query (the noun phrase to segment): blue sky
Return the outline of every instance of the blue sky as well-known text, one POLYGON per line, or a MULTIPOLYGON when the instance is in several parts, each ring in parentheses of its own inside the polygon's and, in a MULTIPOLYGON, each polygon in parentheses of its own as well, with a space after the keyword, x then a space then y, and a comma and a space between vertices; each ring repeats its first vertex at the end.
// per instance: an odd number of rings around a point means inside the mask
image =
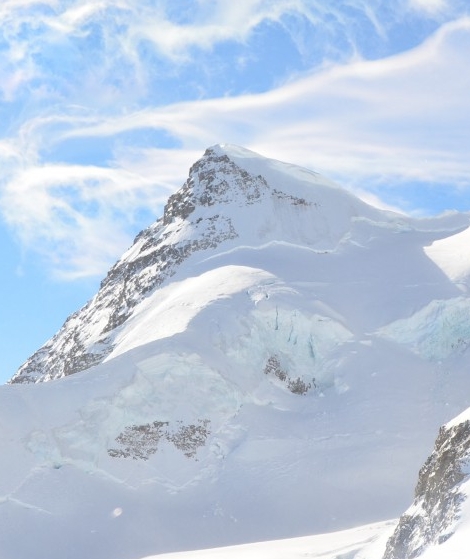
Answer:
POLYGON ((188 169, 210 144, 236 143, 274 158, 296 163, 325 174, 369 201, 417 215, 430 215, 449 209, 470 211, 470 17, 467 0, 236 0, 2 0, 0 9, 0 222, 2 305, 0 327, 0 382, 7 380, 27 357, 57 331, 67 316, 85 303, 96 291, 99 281, 140 230, 161 215, 166 197, 184 182, 188 169))

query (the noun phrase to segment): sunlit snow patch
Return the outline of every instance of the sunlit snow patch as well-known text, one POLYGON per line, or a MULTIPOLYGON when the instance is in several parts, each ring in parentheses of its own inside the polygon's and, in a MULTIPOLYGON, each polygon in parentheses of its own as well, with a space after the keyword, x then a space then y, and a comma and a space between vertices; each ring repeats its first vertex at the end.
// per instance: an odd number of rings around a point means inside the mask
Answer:
POLYGON ((379 559, 385 546, 384 544, 395 524, 393 521, 387 521, 338 532, 297 538, 269 541, 235 546, 165 554, 144 558, 148 559, 238 559, 242 557, 246 559, 299 559, 307 557, 313 559, 379 559))
POLYGON ((161 289, 140 303, 123 329, 116 337, 115 342, 116 347, 107 359, 111 359, 132 349, 160 339, 168 338, 187 329, 188 325, 201 310, 218 300, 227 298, 236 293, 266 282, 274 282, 276 277, 262 270, 241 266, 225 266, 188 279, 182 282, 175 282, 161 289))
POLYGON ((435 263, 450 279, 458 284, 463 288, 464 280, 470 276, 470 261, 468 257, 468 247, 470 243, 470 227, 463 231, 449 237, 435 241, 429 246, 424 248, 425 252, 435 263))

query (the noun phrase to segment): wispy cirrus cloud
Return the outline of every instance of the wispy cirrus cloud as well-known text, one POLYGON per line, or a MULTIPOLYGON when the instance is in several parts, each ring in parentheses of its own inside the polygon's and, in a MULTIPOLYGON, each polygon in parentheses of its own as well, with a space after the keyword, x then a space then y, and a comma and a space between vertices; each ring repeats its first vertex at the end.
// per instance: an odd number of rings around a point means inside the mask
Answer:
POLYGON ((256 146, 264 151, 305 165, 312 160, 312 152, 325 172, 341 176, 352 172, 356 178, 387 175, 395 178, 466 183, 468 175, 466 131, 470 123, 470 101, 467 94, 470 86, 470 77, 465 70, 470 52, 470 19, 464 18, 447 25, 417 49, 379 61, 360 61, 313 74, 266 93, 175 104, 159 108, 150 108, 114 118, 97 119, 93 125, 75 128, 62 134, 62 139, 73 137, 113 137, 129 131, 151 127, 163 130, 184 148, 193 150, 222 140, 256 146))
POLYGON ((116 256, 116 247, 124 248, 129 242, 133 225, 145 217, 149 222, 169 194, 164 179, 154 182, 147 177, 122 167, 118 169, 63 165, 31 166, 14 175, 4 188, 1 203, 5 221, 15 230, 23 246, 30 247, 50 261, 56 276, 69 279, 103 273, 105 263, 109 264, 116 256))
MULTIPOLYGON (((155 85, 163 86, 171 73, 183 78, 189 65, 208 75, 212 71, 208 59, 214 62, 214 49, 225 45, 227 49, 219 60, 235 73, 235 65, 230 62, 257 47, 267 28, 275 26, 279 34, 289 39, 299 58, 297 66, 300 71, 321 64, 326 60, 343 61, 354 55, 368 57, 370 46, 380 44, 383 54, 394 44, 386 39, 388 31, 413 17, 407 7, 408 0, 399 0, 390 7, 378 0, 351 0, 326 3, 322 0, 240 0, 235 3, 222 0, 189 0, 183 4, 169 0, 47 0, 40 1, 8 0, 0 6, 1 45, 0 84, 5 101, 22 91, 38 104, 57 102, 78 103, 103 110, 111 102, 133 105, 138 102, 155 100, 155 85)), ((438 8, 441 15, 444 10, 444 0, 429 0, 436 9, 426 11, 431 20, 438 8)), ((185 96, 184 88, 179 88, 172 93, 181 99, 185 96)), ((224 87, 234 87, 229 79, 223 79, 224 87)), ((415 7, 421 5, 421 0, 409 0, 415 7)), ((197 93, 194 86, 187 88, 186 93, 197 93)))
POLYGON ((431 39, 410 51, 425 35, 456 14, 461 3, 433 0, 425 7, 420 0, 401 0, 389 6, 378 0, 351 0, 326 3, 320 0, 196 0, 183 3, 166 0, 5 0, 0 6, 0 89, 3 98, 0 102, 0 159, 4 173, 0 183, 0 208, 4 219, 25 248, 39 252, 58 276, 70 278, 101 274, 129 243, 134 232, 158 215, 168 194, 182 184, 190 165, 208 145, 221 142, 239 143, 267 155, 314 168, 346 184, 367 188, 371 200, 386 176, 397 182, 416 180, 467 185, 469 173, 466 137, 469 115, 467 59, 470 54, 469 23, 464 17, 443 25, 431 39), (418 34, 406 43, 390 40, 415 17, 423 17, 418 34), (274 55, 270 49, 282 45, 274 55), (289 61, 283 51, 290 50, 289 61))
POLYGON ((30 145, 51 149, 75 138, 87 143, 95 138, 110 144, 113 158, 106 166, 46 164, 32 156, 24 163, 25 169, 13 174, 3 188, 2 207, 5 218, 24 244, 54 255, 54 266, 58 273, 71 277, 103 272, 109 262, 129 242, 132 229, 146 210, 157 216, 168 193, 182 184, 189 166, 207 146, 220 142, 239 143, 275 158, 291 161, 321 171, 345 184, 368 189, 371 196, 385 179, 398 184, 419 180, 437 184, 455 184, 468 188, 470 172, 468 130, 470 126, 470 76, 465 72, 470 51, 470 19, 463 19, 446 26, 416 50, 380 61, 362 61, 313 74, 266 93, 188 102, 141 110, 122 116, 96 116, 38 117, 23 125, 21 137, 25 147, 5 145, 5 153, 16 157, 30 145), (147 129, 161 130, 179 146, 173 149, 133 145, 121 139, 147 129))
POLYGON ((413 9, 434 15, 442 14, 448 12, 452 9, 452 3, 447 0, 409 0, 410 7, 413 9))

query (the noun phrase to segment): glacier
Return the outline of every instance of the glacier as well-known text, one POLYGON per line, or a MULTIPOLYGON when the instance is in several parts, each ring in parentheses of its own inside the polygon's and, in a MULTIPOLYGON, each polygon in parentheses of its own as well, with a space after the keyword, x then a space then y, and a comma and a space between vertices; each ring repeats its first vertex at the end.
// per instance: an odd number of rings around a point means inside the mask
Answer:
MULTIPOLYGON (((430 452, 439 427, 470 406, 467 347, 470 342, 469 275, 461 266, 456 277, 431 249, 468 231, 470 215, 454 213, 422 220, 374 208, 314 172, 266 158, 238 146, 213 145, 191 168, 185 185, 169 199, 162 217, 136 237, 134 244, 111 269, 94 298, 67 320, 61 330, 23 365, 6 386, 0 387, 0 547, 2 559, 29 559, 34 556, 133 559, 150 555, 333 532, 396 518, 411 504, 418 471, 430 452)), ((390 533, 391 523, 380 524, 390 533)))

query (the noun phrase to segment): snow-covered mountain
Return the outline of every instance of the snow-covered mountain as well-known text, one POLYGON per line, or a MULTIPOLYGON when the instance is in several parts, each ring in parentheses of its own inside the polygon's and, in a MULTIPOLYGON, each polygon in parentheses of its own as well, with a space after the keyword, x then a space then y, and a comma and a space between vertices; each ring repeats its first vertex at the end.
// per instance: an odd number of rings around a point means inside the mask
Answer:
POLYGON ((470 541, 470 502, 468 498, 470 491, 470 410, 466 410, 463 414, 441 428, 433 452, 420 470, 413 505, 401 516, 395 531, 388 541, 383 559, 411 559, 417 557, 424 559, 460 559, 468 556, 468 545, 470 541))
MULTIPOLYGON (((306 251, 304 257, 330 253, 346 242, 357 219, 397 228, 404 227, 400 220, 369 207, 326 181, 314 173, 277 162, 265 160, 246 150, 216 146, 207 150, 203 157, 191 168, 188 180, 182 188, 169 199, 162 218, 139 235, 130 249, 110 271, 102 283, 98 294, 80 311, 69 318, 59 333, 25 363, 13 378, 12 382, 34 382, 59 378, 88 368, 101 362, 116 350, 120 353, 123 338, 127 337, 131 318, 143 313, 137 307, 151 295, 157 295, 157 307, 168 299, 162 287, 209 273, 201 282, 206 285, 215 270, 227 269, 227 265, 248 263, 251 269, 259 261, 264 272, 270 274, 273 266, 282 267, 287 246, 293 252, 306 251)), ((160 335, 150 334, 151 339, 170 337, 186 326, 172 328, 168 320, 158 319, 160 335)), ((133 344, 142 345, 141 337, 133 344)), ((235 284, 231 289, 239 290, 235 284)))
POLYGON ((318 533, 396 517, 411 503, 416 474, 431 449, 437 428, 470 405, 469 355, 470 333, 469 265, 460 255, 458 266, 445 252, 446 245, 461 255, 462 239, 469 229, 470 215, 454 213, 431 219, 415 219, 373 208, 314 172, 272 160, 235 146, 213 146, 192 166, 187 182, 168 201, 162 218, 143 232, 105 278, 95 298, 66 321, 60 332, 24 364, 8 385, 0 388, 0 558, 28 559, 32 556, 129 559, 156 553, 318 533))
MULTIPOLYGON (((339 275, 347 285, 344 295, 355 298, 354 316, 344 315, 345 302, 336 303, 337 293, 328 305, 342 318, 335 321, 350 329, 357 325, 357 291, 366 306, 376 306, 381 295, 389 299, 384 306, 390 315, 377 320, 377 313, 364 310, 361 327, 373 328, 410 314, 409 304, 400 303, 403 289, 414 306, 457 292, 454 285, 436 281, 435 276, 441 272, 422 254, 423 247, 468 223, 468 216, 453 216, 432 222, 420 222, 372 208, 313 172, 275 161, 263 159, 252 152, 233 146, 209 148, 191 169, 185 185, 169 199, 162 218, 138 236, 133 245, 109 272, 96 296, 82 309, 70 317, 59 332, 21 367, 11 382, 36 382, 60 378, 89 368, 116 354, 142 343, 142 333, 129 345, 122 342, 134 328, 135 317, 139 315, 138 323, 142 325, 142 308, 152 298, 153 315, 174 308, 163 289, 170 284, 201 278, 200 283, 208 284, 210 277, 222 273, 230 265, 248 265, 283 280, 288 268, 293 279, 336 284, 339 275), (386 247, 380 245, 383 239, 398 240, 396 233, 405 233, 403 239, 408 258, 415 257, 427 265, 428 271, 417 265, 409 266, 406 257, 384 266, 376 260, 379 253, 382 260, 394 257, 386 247), (423 279, 435 283, 435 293, 419 296, 423 279), (353 257, 356 250, 359 264, 352 266, 348 258, 339 259, 347 250, 353 257), (370 270, 377 276, 380 267, 385 273, 381 281, 372 281, 370 270), (370 294, 362 288, 365 282, 378 292, 370 294)), ((187 325, 173 327, 161 316, 157 326, 159 333, 146 333, 145 341, 171 337, 187 325)), ((329 297, 321 296, 322 304, 329 297)))

